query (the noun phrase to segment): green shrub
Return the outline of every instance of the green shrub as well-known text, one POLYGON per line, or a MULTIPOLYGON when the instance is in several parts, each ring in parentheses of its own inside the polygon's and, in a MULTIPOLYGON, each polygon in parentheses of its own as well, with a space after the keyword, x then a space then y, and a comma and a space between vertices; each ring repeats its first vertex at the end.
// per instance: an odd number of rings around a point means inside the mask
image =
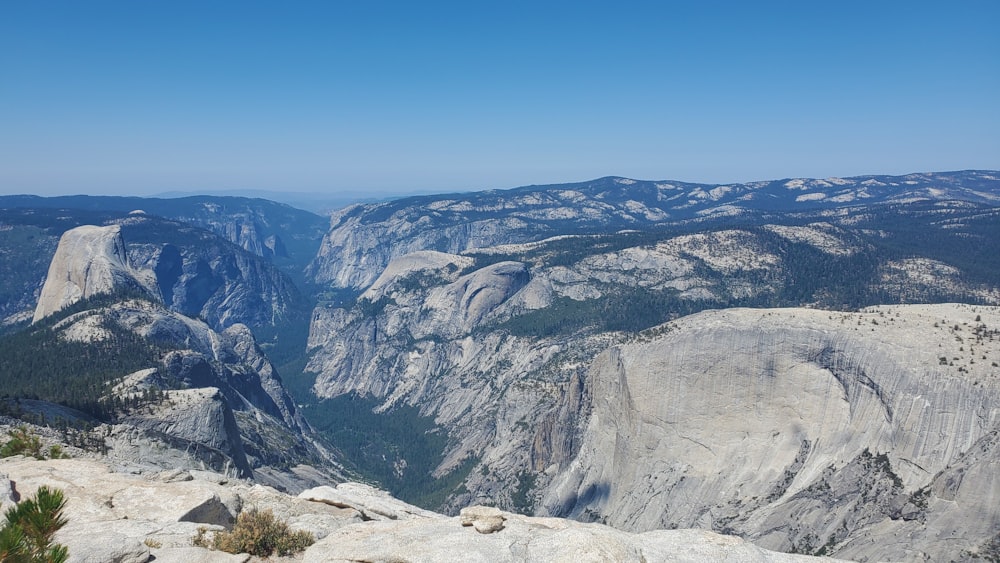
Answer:
POLYGON ((38 459, 44 459, 44 455, 42 452, 42 445, 40 439, 29 431, 24 425, 8 431, 10 438, 0 449, 0 457, 8 457, 16 455, 24 455, 34 457, 38 459))
POLYGON ((316 541, 314 535, 305 531, 292 531, 285 522, 277 519, 271 510, 261 511, 255 508, 239 514, 232 532, 216 532, 210 544, 204 539, 204 530, 200 530, 194 544, 231 553, 247 553, 261 557, 268 557, 275 553, 280 556, 289 555, 303 550, 316 541))
POLYGON ((58 459, 69 458, 70 456, 64 452, 61 445, 52 445, 48 448, 47 455, 43 450, 41 441, 38 436, 32 433, 24 426, 19 427, 8 431, 10 439, 0 447, 0 458, 18 455, 23 455, 33 457, 40 460, 48 459, 58 459))
POLYGON ((41 486, 34 496, 7 510, 5 514, 6 521, 0 532, 0 561, 7 563, 62 563, 68 559, 67 547, 52 542, 55 533, 68 522, 62 513, 66 502, 62 491, 41 486))

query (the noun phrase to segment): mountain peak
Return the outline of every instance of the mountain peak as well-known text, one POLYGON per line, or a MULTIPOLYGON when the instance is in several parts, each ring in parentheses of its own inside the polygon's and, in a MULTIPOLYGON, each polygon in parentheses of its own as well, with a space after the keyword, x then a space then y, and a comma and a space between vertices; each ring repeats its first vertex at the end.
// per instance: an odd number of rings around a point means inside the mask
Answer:
POLYGON ((120 225, 99 226, 83 225, 67 231, 63 234, 53 258, 34 313, 33 323, 78 301, 98 294, 110 292, 122 286, 143 289, 151 287, 147 276, 133 268, 129 261, 120 225))

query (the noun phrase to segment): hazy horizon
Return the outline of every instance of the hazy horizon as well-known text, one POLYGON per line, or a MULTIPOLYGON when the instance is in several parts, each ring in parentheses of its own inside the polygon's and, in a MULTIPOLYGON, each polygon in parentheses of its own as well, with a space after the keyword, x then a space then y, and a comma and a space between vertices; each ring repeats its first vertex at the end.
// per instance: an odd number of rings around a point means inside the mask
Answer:
POLYGON ((820 178, 1000 168, 999 37, 993 28, 1000 4, 973 1, 952 5, 907 2, 811 4, 519 3, 480 6, 451 2, 354 4, 168 3, 41 1, 0 6, 0 194, 149 196, 163 193, 272 192, 378 198, 575 182, 608 176, 718 184, 798 177, 820 178))

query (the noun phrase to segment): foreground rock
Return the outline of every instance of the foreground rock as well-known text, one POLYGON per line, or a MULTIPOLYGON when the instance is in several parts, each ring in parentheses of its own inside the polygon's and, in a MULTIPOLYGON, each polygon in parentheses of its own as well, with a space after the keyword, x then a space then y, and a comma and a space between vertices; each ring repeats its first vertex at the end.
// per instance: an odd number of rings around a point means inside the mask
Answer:
POLYGON ((293 529, 310 531, 319 541, 298 558, 308 562, 366 561, 575 561, 711 561, 778 562, 811 561, 815 558, 771 552, 737 538, 696 530, 664 531, 632 534, 597 524, 587 524, 555 518, 533 518, 501 511, 491 507, 471 507, 460 517, 447 517, 398 501, 382 491, 356 483, 314 489, 293 497, 270 488, 241 481, 230 482, 220 474, 179 470, 141 475, 110 472, 102 462, 91 460, 36 460, 17 457, 0 460, 0 495, 6 508, 15 499, 29 498, 42 485, 64 490, 68 500, 65 512, 69 522, 54 539, 69 548, 70 562, 243 562, 250 556, 220 553, 192 545, 199 528, 217 532, 230 527, 242 509, 270 510, 293 529))
POLYGON ((494 510, 490 515, 478 514, 469 526, 463 525, 471 516, 393 521, 367 522, 343 527, 311 547, 305 554, 304 563, 336 563, 354 561, 407 561, 411 563, 449 561, 486 562, 495 563, 533 561, 579 563, 586 562, 636 562, 645 561, 701 563, 705 561, 779 563, 820 561, 813 557, 772 552, 735 537, 697 530, 666 530, 636 534, 626 533, 601 524, 585 524, 564 519, 528 517, 494 510), (502 527, 495 524, 502 520, 502 527))
POLYGON ((230 528, 241 510, 250 507, 272 511, 294 529, 306 530, 321 538, 347 524, 361 522, 365 505, 339 507, 290 496, 271 488, 242 481, 229 481, 225 476, 215 473, 179 470, 139 475, 111 472, 101 461, 72 459, 44 461, 16 457, 0 460, 0 491, 9 489, 18 500, 29 497, 42 485, 63 490, 68 500, 65 512, 69 522, 56 536, 56 540, 69 548, 70 562, 122 562, 169 561, 237 561, 246 559, 214 552, 193 546, 193 539, 201 527, 211 531, 230 528))

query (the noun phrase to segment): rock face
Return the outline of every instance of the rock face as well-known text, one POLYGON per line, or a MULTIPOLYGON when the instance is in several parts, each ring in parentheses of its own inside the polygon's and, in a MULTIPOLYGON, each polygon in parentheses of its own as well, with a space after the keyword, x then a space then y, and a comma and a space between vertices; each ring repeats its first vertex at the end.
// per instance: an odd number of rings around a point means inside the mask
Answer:
POLYGON ((942 561, 985 550, 1000 524, 995 502, 1000 489, 992 452, 1000 424, 1000 343, 989 341, 1000 325, 1000 312, 995 307, 945 306, 882 307, 858 314, 803 310, 729 310, 704 312, 675 322, 650 341, 613 347, 593 362, 590 413, 578 455, 547 488, 541 512, 602 521, 630 531, 699 526, 736 533, 772 549, 893 560, 921 557, 942 561), (963 503, 961 517, 946 500, 960 497, 963 486, 982 495, 963 503), (899 537, 897 529, 911 530, 905 544, 886 545, 881 538, 899 537), (963 530, 963 539, 942 541, 955 529, 963 530))
MULTIPOLYGON (((174 310, 192 316, 200 315, 219 331, 237 322, 255 328, 280 326, 291 317, 295 321, 308 319, 308 305, 290 278, 301 279, 302 271, 315 254, 329 221, 325 218, 273 202, 241 198, 209 197, 171 199, 75 196, 47 198, 32 196, 0 196, 0 270, 7 270, 0 278, 0 323, 16 323, 32 317, 61 234, 81 225, 120 225, 130 266, 142 272, 141 285, 174 310)), ((114 251, 101 253, 112 257, 114 251)))
POLYGON ((228 474, 248 478, 252 473, 233 411, 217 387, 201 388, 169 391, 170 400, 165 404, 125 417, 123 424, 111 434, 111 457, 122 462, 140 463, 164 467, 181 467, 193 463, 228 474), (168 451, 156 451, 162 447, 168 451))
POLYGON ((141 274, 132 267, 128 259, 120 225, 101 227, 88 225, 71 229, 63 234, 51 263, 34 315, 35 322, 82 299, 123 287, 144 290, 149 286, 150 276, 141 274))
POLYGON ((273 327, 306 314, 305 301, 290 278, 269 261, 235 246, 212 233, 183 224, 158 218, 136 215, 122 220, 122 228, 128 242, 127 251, 130 261, 138 268, 150 272, 155 281, 153 294, 170 309, 188 316, 202 318, 217 330, 221 331, 235 324, 246 324, 256 329, 273 327))
MULTIPOLYGON (((395 262, 363 297, 367 308, 317 310, 312 341, 318 393, 326 397, 354 391, 381 398, 385 409, 400 401, 418 406, 448 432, 452 444, 437 472, 444 475, 472 455, 478 461, 463 483, 469 492, 451 497, 447 508, 488 501, 525 511, 602 522, 634 532, 689 526, 740 535, 770 549, 891 560, 928 556, 931 560, 957 558, 964 551, 989 554, 997 525, 991 462, 975 452, 992 450, 1000 416, 1000 309, 957 305, 885 306, 854 314, 806 309, 732 309, 699 313, 638 334, 591 333, 525 338, 492 327, 543 292, 533 293, 543 280, 549 287, 599 288, 588 281, 624 261, 594 260, 589 269, 562 269, 576 278, 537 268, 528 283, 510 279, 475 325, 466 325, 465 291, 474 281, 521 270, 522 263, 503 262, 463 275, 454 265, 463 259, 435 254, 433 260, 406 258, 395 262), (983 492, 960 513, 935 494, 947 482, 983 492), (881 540, 899 528, 927 538, 947 538, 950 529, 971 530, 961 541, 908 541, 907 546, 881 540)), ((653 258, 659 247, 624 251, 614 256, 629 256, 639 284, 652 271, 687 271, 674 260, 653 258)))
POLYGON ((310 562, 373 561, 640 561, 713 561, 794 562, 821 561, 815 558, 769 552, 737 538, 693 530, 631 534, 596 524, 585 524, 554 518, 532 518, 483 507, 468 509, 465 521, 418 509, 364 485, 345 483, 334 489, 327 487, 293 497, 259 485, 227 481, 223 476, 178 470, 141 475, 110 473, 102 463, 84 460, 35 461, 18 457, 0 460, 0 489, 16 489, 23 499, 31 496, 42 485, 63 490, 68 500, 65 512, 69 523, 55 535, 55 541, 68 547, 70 562, 113 561, 143 563, 149 561, 244 561, 248 559, 193 546, 199 527, 211 533, 231 527, 237 515, 247 507, 271 511, 293 529, 309 531, 320 541, 308 548, 300 560, 310 562), (504 523, 502 527, 490 526, 490 533, 477 532, 487 521, 504 523))
POLYGON ((64 232, 51 263, 34 314, 35 322, 81 299, 126 288, 148 295, 164 303, 168 308, 188 316, 203 318, 220 331, 237 323, 270 328, 303 313, 304 301, 292 282, 274 266, 264 260, 234 247, 210 233, 159 219, 133 215, 120 225, 99 226, 85 225, 64 232), (130 240, 127 246, 122 233, 128 233, 130 240))
POLYGON ((165 390, 170 399, 124 415, 109 437, 112 458, 131 463, 143 462, 162 467, 204 467, 249 478, 253 468, 269 465, 285 467, 305 461, 319 461, 319 454, 305 438, 308 430, 283 386, 274 368, 260 350, 247 327, 235 324, 220 335, 203 322, 167 310, 160 305, 146 300, 132 299, 75 314, 52 327, 61 337, 97 343, 106 338, 108 327, 117 327, 134 333, 161 349, 158 365, 127 376, 113 392, 122 398, 153 389, 165 390))
POLYGON ((524 263, 502 261, 463 275, 459 267, 470 262, 464 257, 439 253, 422 253, 397 259, 351 310, 319 308, 315 311, 309 345, 316 350, 308 368, 319 373, 314 389, 320 396, 331 397, 351 392, 379 398, 388 407, 400 401, 418 407, 424 415, 432 415, 449 434, 452 443, 437 474, 443 475, 470 458, 477 458, 492 471, 473 472, 492 483, 479 490, 487 498, 511 495, 496 485, 496 479, 511 480, 531 462, 540 470, 551 464, 554 450, 568 456, 570 435, 558 431, 573 424, 582 386, 577 369, 559 370, 558 366, 587 351, 565 349, 565 339, 523 339, 496 332, 476 332, 502 312, 512 297, 524 291, 530 279, 524 263), (551 369, 553 373, 523 381, 524 375, 536 373, 551 369), (538 422, 538 428, 525 425, 526 420, 538 422))
POLYGON ((298 428, 305 428, 305 423, 297 411, 276 370, 269 360, 259 347, 249 328, 242 324, 235 324, 226 329, 222 334, 223 338, 242 364, 250 368, 250 374, 256 374, 254 389, 259 386, 270 399, 273 409, 265 398, 256 393, 248 392, 247 395, 255 398, 254 404, 268 405, 266 411, 270 414, 279 418, 289 425, 298 428))

